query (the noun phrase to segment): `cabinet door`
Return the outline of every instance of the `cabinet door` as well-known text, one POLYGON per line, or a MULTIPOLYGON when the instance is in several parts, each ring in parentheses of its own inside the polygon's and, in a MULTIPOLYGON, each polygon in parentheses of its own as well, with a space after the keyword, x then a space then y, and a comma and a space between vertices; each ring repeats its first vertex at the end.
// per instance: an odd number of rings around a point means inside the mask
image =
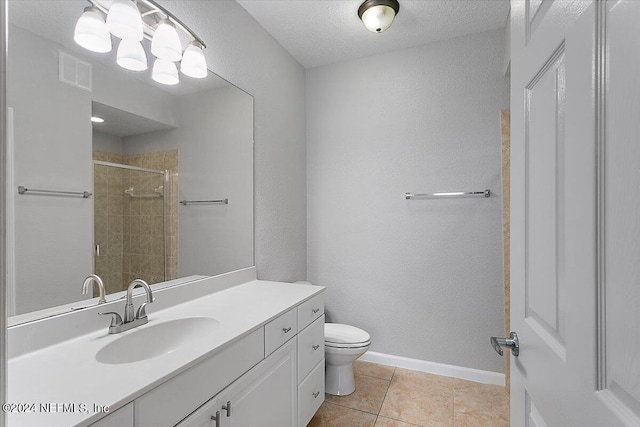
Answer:
POLYGON ((234 383, 219 395, 218 402, 222 417, 221 427, 295 427, 297 410, 297 372, 296 339, 294 338, 234 383))
POLYGON ((222 418, 219 402, 217 398, 213 398, 197 410, 174 427, 216 427, 221 423, 215 418, 222 418), (216 424, 216 422, 220 423, 216 424))

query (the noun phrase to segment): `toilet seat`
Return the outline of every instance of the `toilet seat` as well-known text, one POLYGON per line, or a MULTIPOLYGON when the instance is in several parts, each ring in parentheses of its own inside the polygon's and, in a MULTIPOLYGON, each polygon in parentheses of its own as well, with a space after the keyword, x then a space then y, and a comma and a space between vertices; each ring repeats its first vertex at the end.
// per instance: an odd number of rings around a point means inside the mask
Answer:
POLYGON ((325 349, 359 349, 368 347, 370 345, 370 341, 365 343, 351 344, 341 344, 337 345, 333 343, 331 343, 325 342, 325 349))
POLYGON ((325 346, 333 348, 362 348, 370 345, 370 335, 364 330, 348 325, 333 323, 325 323, 325 346))

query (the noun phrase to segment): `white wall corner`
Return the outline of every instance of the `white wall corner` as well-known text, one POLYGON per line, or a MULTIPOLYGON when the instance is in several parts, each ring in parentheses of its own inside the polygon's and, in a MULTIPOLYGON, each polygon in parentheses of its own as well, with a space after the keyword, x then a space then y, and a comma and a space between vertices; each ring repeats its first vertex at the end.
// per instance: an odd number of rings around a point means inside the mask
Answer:
POLYGON ((510 77, 511 53, 511 16, 510 9, 506 19, 505 28, 505 42, 504 57, 503 72, 506 77, 510 77))

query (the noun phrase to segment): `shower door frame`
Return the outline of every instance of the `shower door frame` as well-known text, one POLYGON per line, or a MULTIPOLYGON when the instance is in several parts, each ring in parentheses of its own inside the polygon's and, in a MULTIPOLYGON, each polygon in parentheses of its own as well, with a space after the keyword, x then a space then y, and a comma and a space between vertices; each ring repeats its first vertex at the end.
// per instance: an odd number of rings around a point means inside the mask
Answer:
MULTIPOLYGON (((169 190, 169 178, 170 170, 163 170, 165 171, 129 165, 97 160, 93 160, 94 170, 95 175, 95 165, 99 165, 124 169, 160 174, 163 175, 163 225, 163 230, 164 274, 164 281, 167 281, 168 273, 167 246, 168 214, 169 216, 168 199, 171 197, 167 197, 169 190)), ((96 245, 95 240, 95 204, 94 207, 94 271, 96 270, 95 249, 96 245)))

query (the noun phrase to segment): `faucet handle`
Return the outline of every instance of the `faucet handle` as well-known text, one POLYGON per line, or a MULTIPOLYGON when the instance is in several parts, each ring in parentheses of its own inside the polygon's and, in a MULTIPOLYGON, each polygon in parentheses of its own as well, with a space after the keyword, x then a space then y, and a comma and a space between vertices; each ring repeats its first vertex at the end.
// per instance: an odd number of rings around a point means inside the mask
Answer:
POLYGON ((148 303, 146 302, 145 302, 141 304, 136 312, 135 318, 138 319, 146 317, 146 307, 148 303))
POLYGON ((123 322, 122 318, 119 313, 113 312, 100 312, 97 314, 102 315, 112 315, 110 327, 119 326, 123 324, 123 322))

